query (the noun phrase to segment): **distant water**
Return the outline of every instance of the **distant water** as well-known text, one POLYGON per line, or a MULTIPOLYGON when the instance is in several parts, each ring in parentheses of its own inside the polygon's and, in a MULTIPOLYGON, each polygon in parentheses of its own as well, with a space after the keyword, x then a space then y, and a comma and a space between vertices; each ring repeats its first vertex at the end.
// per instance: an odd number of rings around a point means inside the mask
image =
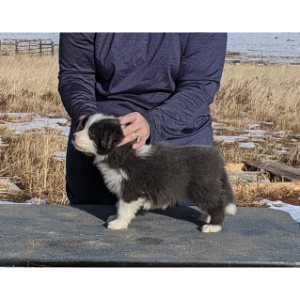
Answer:
POLYGON ((40 33, 42 32, 34 33, 1 33, 0 31, 0 40, 10 39, 50 39, 56 43, 60 42, 59 41, 59 33, 40 33))
POLYGON ((227 59, 231 59, 245 61, 258 61, 276 63, 300 63, 300 33, 296 33, 228 33, 227 59))
MULTIPOLYGON (((293 32, 289 33, 228 33, 227 60, 253 61, 277 63, 300 63, 300 33, 293 32)), ((0 33, 0 40, 9 39, 52 39, 55 43, 59 43, 59 33, 56 32, 52 33, 0 33)))

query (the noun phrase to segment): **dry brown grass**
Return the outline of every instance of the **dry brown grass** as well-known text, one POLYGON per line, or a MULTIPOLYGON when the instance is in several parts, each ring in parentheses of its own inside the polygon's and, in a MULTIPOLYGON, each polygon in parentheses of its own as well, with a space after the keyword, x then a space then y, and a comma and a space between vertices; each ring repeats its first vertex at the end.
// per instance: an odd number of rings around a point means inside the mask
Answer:
POLYGON ((54 114, 58 116, 67 116, 63 106, 62 106, 57 88, 58 84, 58 57, 56 56, 31 57, 26 55, 22 56, 0 56, 0 111, 7 112, 26 112, 38 114, 42 116, 46 116, 49 114, 54 114))
MULTIPOLYGON (((220 90, 212 106, 213 120, 225 124, 218 134, 238 134, 245 128, 246 124, 262 121, 272 122, 275 124, 262 129, 273 131, 292 131, 294 135, 300 134, 299 114, 300 110, 300 71, 299 67, 280 66, 232 65, 226 64, 220 90)), ((0 137, 11 146, 0 148, 0 177, 9 179, 17 184, 22 190, 18 193, 11 191, 5 183, 0 186, 0 200, 22 201, 34 197, 50 199, 51 203, 66 204, 67 200, 65 192, 65 163, 52 158, 53 151, 66 151, 66 138, 56 131, 49 129, 43 131, 35 130, 29 131, 19 135, 9 131, 1 122, 5 117, 0 118, 0 137)), ((0 112, 28 112, 35 115, 46 116, 53 114, 60 117, 67 116, 57 91, 58 57, 0 56, 0 112)), ((238 143, 228 144, 219 142, 216 143, 227 162, 238 163, 246 159, 261 159, 258 154, 262 153, 275 154, 279 145, 265 142, 261 143, 253 150, 244 150, 238 147, 238 143)), ((252 190, 246 193, 244 189, 237 186, 236 191, 238 204, 244 206, 251 206, 253 201, 266 197, 275 198, 281 195, 265 188, 252 190)), ((300 156, 300 143, 290 142, 290 133, 286 133, 286 138, 279 142, 292 148, 287 155, 282 155, 279 160, 293 166, 299 166, 300 156)), ((281 193, 287 199, 292 195, 290 190, 281 193)))
POLYGON ((269 134, 265 138, 264 143, 258 138, 251 138, 249 141, 258 142, 258 146, 252 150, 245 150, 238 147, 238 143, 227 144, 222 142, 216 142, 226 160, 230 162, 240 163, 243 160, 248 159, 261 160, 259 154, 265 154, 276 155, 278 150, 285 146, 290 149, 288 154, 279 155, 278 161, 295 167, 300 167, 300 145, 299 141, 300 127, 299 117, 300 109, 300 68, 295 66, 279 65, 260 66, 256 65, 233 65, 227 64, 224 71, 221 87, 215 98, 215 100, 211 107, 214 121, 224 123, 223 129, 219 129, 218 135, 240 135, 247 124, 263 121, 275 123, 272 125, 261 125, 258 129, 266 130, 269 134), (280 135, 282 141, 278 142, 273 138, 280 135), (297 138, 298 142, 292 141, 293 138, 297 138))
POLYGON ((225 68, 220 91, 218 93, 212 106, 212 113, 216 121, 230 121, 238 126, 253 122, 261 121, 274 122, 273 130, 289 130, 300 133, 300 124, 299 119, 300 103, 299 99, 300 91, 300 68, 295 66, 279 65, 260 66, 256 65, 233 65, 227 64, 225 68))
MULTIPOLYGON (((50 199, 50 203, 55 203, 62 204, 67 203, 67 199, 65 191, 65 163, 54 159, 52 154, 56 151, 62 151, 66 150, 66 138, 62 136, 60 132, 52 129, 46 129, 42 130, 30 130, 18 135, 17 134, 3 135, 3 139, 11 145, 0 152, 1 159, 0 168, 6 177, 13 178, 15 183, 21 188, 22 192, 19 192, 15 195, 14 200, 20 202, 33 198, 50 199)), ((0 191, 0 200, 4 193, 0 191)))

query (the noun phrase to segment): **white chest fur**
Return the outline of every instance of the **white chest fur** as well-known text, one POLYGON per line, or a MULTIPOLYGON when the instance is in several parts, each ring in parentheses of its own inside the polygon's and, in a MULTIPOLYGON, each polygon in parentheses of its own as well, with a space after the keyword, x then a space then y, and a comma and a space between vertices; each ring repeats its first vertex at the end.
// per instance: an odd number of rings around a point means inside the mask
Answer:
POLYGON ((97 165, 98 169, 100 170, 103 176, 105 182, 109 190, 114 193, 120 198, 121 190, 122 183, 124 180, 128 180, 128 177, 125 171, 121 169, 116 169, 110 168, 108 164, 104 163, 100 163, 98 164, 97 165))

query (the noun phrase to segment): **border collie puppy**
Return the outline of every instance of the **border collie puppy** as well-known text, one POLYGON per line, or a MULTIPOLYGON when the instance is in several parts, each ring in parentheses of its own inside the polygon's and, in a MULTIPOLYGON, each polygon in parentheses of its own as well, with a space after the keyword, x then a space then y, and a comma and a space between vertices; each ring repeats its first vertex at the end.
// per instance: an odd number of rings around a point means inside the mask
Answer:
POLYGON ((224 162, 216 148, 203 146, 176 147, 163 143, 155 145, 146 145, 137 150, 132 150, 132 142, 117 148, 124 136, 118 118, 101 114, 95 114, 85 117, 81 122, 80 131, 75 132, 72 141, 76 149, 84 153, 93 154, 95 158, 94 163, 100 171, 109 190, 117 195, 119 200, 117 204, 117 213, 108 219, 108 228, 116 230, 126 229, 138 210, 142 208, 147 210, 159 208, 164 209, 175 204, 184 199, 190 199, 205 214, 200 216, 199 221, 208 223, 201 228, 203 232, 220 232, 226 213, 234 215, 236 211, 235 198, 224 166, 224 162))

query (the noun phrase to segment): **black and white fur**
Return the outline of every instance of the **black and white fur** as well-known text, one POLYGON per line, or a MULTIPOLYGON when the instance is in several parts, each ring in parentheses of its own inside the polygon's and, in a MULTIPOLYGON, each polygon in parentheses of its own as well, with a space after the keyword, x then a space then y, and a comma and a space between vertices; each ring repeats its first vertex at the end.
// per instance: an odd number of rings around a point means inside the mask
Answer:
POLYGON ((224 166, 224 162, 216 148, 201 146, 176 147, 163 143, 155 145, 146 145, 137 150, 132 150, 132 142, 118 148, 117 146, 124 137, 118 118, 99 114, 86 116, 81 122, 80 131, 75 132, 73 138, 73 144, 78 151, 95 155, 94 162, 102 174, 109 190, 117 195, 119 200, 117 204, 117 213, 108 219, 108 228, 117 230, 127 228, 129 224, 139 209, 148 209, 160 208, 164 209, 175 204, 184 199, 188 199, 195 203, 201 211, 207 213, 198 219, 207 224, 202 227, 202 232, 216 232, 221 231, 225 216, 225 212, 234 215, 236 211, 235 198, 224 166))

